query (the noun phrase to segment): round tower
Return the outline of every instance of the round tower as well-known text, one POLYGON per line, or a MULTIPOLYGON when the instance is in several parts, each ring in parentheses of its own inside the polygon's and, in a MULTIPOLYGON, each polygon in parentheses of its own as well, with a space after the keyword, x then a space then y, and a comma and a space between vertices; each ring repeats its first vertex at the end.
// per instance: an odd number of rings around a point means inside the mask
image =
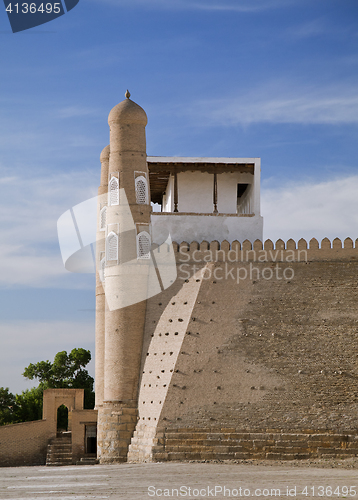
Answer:
POLYGON ((105 240, 106 218, 108 191, 108 180, 109 162, 110 146, 108 145, 102 152, 100 157, 101 165, 101 181, 98 189, 97 216, 96 260, 97 271, 96 274, 96 323, 95 356, 95 370, 96 374, 95 383, 95 408, 97 409, 103 405, 104 391, 104 352, 105 330, 105 302, 104 279, 105 249, 105 240))
MULTIPOLYGON (((109 114, 110 142, 108 169, 108 198, 106 210, 104 286, 106 299, 104 319, 104 343, 100 340, 104 346, 103 365, 103 403, 98 405, 98 450, 100 463, 112 463, 126 461, 128 449, 137 421, 137 406, 141 356, 145 321, 146 301, 142 299, 143 294, 138 294, 140 302, 135 301, 138 287, 146 288, 146 270, 145 261, 150 253, 150 221, 151 211, 146 150, 145 127, 147 123, 147 116, 142 108, 129 99, 130 95, 127 91, 125 100, 113 108, 109 114), (132 299, 128 303, 128 295, 132 299)), ((99 359, 98 364, 100 370, 101 363, 99 359)), ((103 323, 99 330, 103 331, 103 323)))

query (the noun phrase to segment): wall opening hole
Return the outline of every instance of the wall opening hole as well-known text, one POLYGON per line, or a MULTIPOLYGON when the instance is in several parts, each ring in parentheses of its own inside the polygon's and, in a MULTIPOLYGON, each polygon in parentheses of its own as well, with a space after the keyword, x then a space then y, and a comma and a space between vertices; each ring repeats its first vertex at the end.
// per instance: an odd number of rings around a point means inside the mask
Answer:
POLYGON ((85 453, 88 454, 97 454, 97 425, 90 424, 92 425, 85 425, 85 453))
POLYGON ((57 412, 57 432, 61 432, 69 430, 68 429, 68 408, 64 405, 62 405, 58 407, 57 412))

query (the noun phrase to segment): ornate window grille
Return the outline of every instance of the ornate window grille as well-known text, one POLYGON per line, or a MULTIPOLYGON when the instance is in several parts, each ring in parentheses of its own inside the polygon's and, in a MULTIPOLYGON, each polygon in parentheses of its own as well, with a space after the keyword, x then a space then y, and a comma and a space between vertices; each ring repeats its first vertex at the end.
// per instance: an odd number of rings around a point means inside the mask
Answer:
POLYGON ((137 235, 137 258, 140 259, 150 259, 151 240, 150 236, 147 232, 143 231, 137 235))
POLYGON ((148 194, 147 181, 145 177, 144 176, 140 176, 135 179, 136 203, 139 204, 148 204, 148 194))
POLYGON ((109 183, 109 205, 119 205, 119 182, 118 178, 114 177, 112 177, 109 183))
POLYGON ((100 266, 99 273, 100 281, 103 282, 105 281, 105 270, 106 262, 105 258, 102 258, 100 262, 100 266))
POLYGON ((106 226, 106 214, 107 208, 105 205, 100 211, 100 230, 103 231, 105 230, 106 226))
POLYGON ((107 237, 106 242, 106 253, 107 261, 117 261, 118 259, 118 235, 113 232, 110 232, 107 237))

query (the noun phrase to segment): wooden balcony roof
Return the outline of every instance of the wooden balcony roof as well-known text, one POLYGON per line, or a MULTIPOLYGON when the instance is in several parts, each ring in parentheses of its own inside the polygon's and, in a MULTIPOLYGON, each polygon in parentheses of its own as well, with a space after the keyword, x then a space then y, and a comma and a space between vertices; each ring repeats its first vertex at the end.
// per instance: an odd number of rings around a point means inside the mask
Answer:
POLYGON ((147 157, 151 196, 151 202, 161 204, 163 194, 165 192, 170 174, 191 171, 197 171, 215 174, 237 172, 254 174, 254 158, 206 158, 184 157, 147 157))

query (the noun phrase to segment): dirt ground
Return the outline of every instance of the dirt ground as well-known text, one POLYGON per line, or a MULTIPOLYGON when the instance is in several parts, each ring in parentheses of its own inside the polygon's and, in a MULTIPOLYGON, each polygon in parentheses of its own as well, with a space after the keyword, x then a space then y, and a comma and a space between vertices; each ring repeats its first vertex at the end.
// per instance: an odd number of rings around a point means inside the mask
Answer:
POLYGON ((358 498, 358 458, 342 460, 332 459, 325 460, 273 461, 254 460, 215 462, 194 462, 81 466, 0 468, 0 500, 27 500, 91 500, 107 499, 116 500, 135 500, 171 498, 184 498, 188 500, 212 498, 220 499, 249 497, 253 498, 270 499, 276 496, 299 500, 318 498, 325 499, 358 498))
POLYGON ((334 468, 347 469, 358 469, 358 457, 354 457, 356 458, 340 459, 334 458, 298 460, 281 460, 283 461, 275 460, 237 460, 217 461, 213 460, 207 463, 245 464, 255 466, 279 467, 294 468, 322 468, 326 469, 329 468, 336 469, 334 468))

